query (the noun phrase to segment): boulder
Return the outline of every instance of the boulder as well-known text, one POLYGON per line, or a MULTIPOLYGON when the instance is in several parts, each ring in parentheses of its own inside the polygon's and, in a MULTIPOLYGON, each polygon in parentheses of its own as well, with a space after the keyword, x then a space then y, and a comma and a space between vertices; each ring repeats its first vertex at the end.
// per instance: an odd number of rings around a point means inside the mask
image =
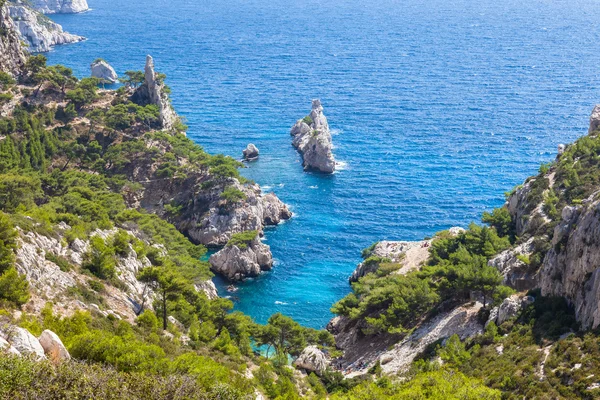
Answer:
POLYGON ((44 349, 36 337, 32 335, 29 331, 23 328, 14 326, 10 328, 8 332, 8 340, 15 349, 22 355, 30 355, 38 360, 45 359, 45 353, 44 349))
POLYGON ((217 289, 214 283, 211 279, 210 279, 196 284, 195 287, 198 292, 202 292, 206 295, 209 300, 213 300, 218 298, 219 297, 217 289))
POLYGON ((167 320, 173 325, 180 331, 183 332, 185 332, 185 326, 173 316, 168 316, 167 320))
POLYGON ((113 67, 106 61, 101 59, 98 59, 91 64, 91 76, 100 79, 100 81, 104 83, 108 83, 112 84, 118 82, 118 76, 113 67))
POLYGON ((4 339, 5 338, 0 337, 0 352, 4 351, 8 354, 12 355, 21 356, 21 353, 17 350, 9 343, 4 339))
POLYGON ((232 281, 238 281, 248 277, 253 277, 257 276, 263 271, 271 270, 273 263, 272 255, 269 246, 261 242, 258 235, 250 243, 237 245, 230 244, 226 245, 223 249, 211 256, 209 260, 213 271, 222 275, 232 281))
POLYGON ((257 147, 253 144, 248 144, 246 148, 246 149, 243 150, 243 156, 244 160, 249 161, 253 161, 259 158, 259 151, 257 147))
POLYGON ((512 297, 506 298, 498 308, 498 314, 496 322, 498 326, 506 321, 518 315, 518 314, 521 309, 521 303, 517 295, 513 295, 512 297))
POLYGON ((535 251, 534 239, 532 236, 528 241, 517 246, 515 248, 507 249, 488 261, 488 265, 495 267, 503 275, 503 284, 511 287, 519 291, 526 291, 537 287, 538 283, 538 277, 535 270, 531 270, 530 266, 520 259, 519 256, 524 256, 529 257, 535 251))
POLYGON ((316 346, 309 346, 304 349, 300 355, 294 362, 294 366, 312 372, 314 372, 320 375, 325 372, 329 364, 329 361, 323 352, 316 346))
POLYGON ((335 170, 335 160, 332 151, 333 146, 332 139, 327 120, 323 112, 323 108, 320 100, 317 99, 312 101, 312 109, 309 115, 302 119, 298 120, 292 128, 290 133, 293 138, 292 145, 301 153, 303 160, 303 166, 305 171, 315 170, 324 173, 333 173, 335 170))
POLYGON ((48 359, 56 363, 70 360, 71 356, 59 337, 53 332, 49 330, 44 330, 39 338, 39 342, 43 348, 45 354, 48 359))

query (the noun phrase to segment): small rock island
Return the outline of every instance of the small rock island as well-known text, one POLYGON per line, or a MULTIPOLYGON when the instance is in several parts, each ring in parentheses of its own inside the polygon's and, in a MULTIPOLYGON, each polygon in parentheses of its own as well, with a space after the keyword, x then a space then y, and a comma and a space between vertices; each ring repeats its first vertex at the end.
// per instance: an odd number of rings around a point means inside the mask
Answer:
POLYGON ((293 138, 292 144, 301 154, 303 158, 303 166, 305 171, 318 171, 323 173, 330 174, 335 171, 335 161, 332 152, 332 139, 327 119, 323 113, 323 108, 320 100, 316 99, 312 101, 312 109, 309 115, 297 121, 292 128, 290 133, 293 138))

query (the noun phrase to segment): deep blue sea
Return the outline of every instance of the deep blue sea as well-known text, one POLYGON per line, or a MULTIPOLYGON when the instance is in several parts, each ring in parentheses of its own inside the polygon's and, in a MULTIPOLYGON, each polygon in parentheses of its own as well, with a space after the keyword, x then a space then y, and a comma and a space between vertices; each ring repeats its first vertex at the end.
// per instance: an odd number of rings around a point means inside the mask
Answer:
POLYGON ((81 77, 89 75, 89 64, 99 56, 109 61, 119 73, 132 69, 143 69, 146 53, 154 56, 158 70, 167 73, 174 106, 188 121, 190 137, 210 152, 238 156, 249 141, 260 147, 261 159, 242 173, 260 184, 265 191, 273 190, 294 210, 295 218, 265 233, 277 262, 273 271, 241 285, 235 307, 263 322, 273 313, 282 312, 309 326, 323 327, 331 317, 329 306, 350 291, 347 278, 360 260, 360 250, 381 239, 416 240, 440 230, 479 219, 482 212, 503 204, 503 193, 536 172, 540 163, 553 160, 558 144, 571 141, 587 132, 588 115, 600 96, 600 3, 595 0, 430 0, 378 1, 340 0, 88 0, 93 10, 85 14, 53 16, 68 31, 90 38, 83 43, 59 47, 48 55, 51 63, 67 64, 81 77), (334 135, 335 157, 346 166, 332 177, 303 173, 299 156, 291 146, 289 128, 310 110, 311 98, 321 98, 334 135))

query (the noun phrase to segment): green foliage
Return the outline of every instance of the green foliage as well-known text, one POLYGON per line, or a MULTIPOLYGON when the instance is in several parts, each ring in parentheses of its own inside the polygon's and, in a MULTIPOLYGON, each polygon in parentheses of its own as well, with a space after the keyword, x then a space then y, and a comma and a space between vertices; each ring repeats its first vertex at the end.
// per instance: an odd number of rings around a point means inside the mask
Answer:
POLYGON ((309 115, 303 118, 303 122, 310 126, 311 125, 312 125, 314 121, 312 119, 309 115))
MULTIPOLYGON (((454 236, 444 232, 437 235, 430 248, 429 264, 418 271, 412 271, 405 275, 389 274, 386 267, 381 273, 368 274, 353 285, 353 292, 332 307, 332 312, 352 318, 364 320, 367 324, 362 333, 371 334, 382 332, 398 334, 408 333, 422 317, 432 313, 443 301, 466 301, 472 291, 480 293, 487 305, 499 300, 500 295, 504 295, 508 292, 500 285, 502 280, 496 269, 487 265, 488 259, 510 245, 508 237, 500 237, 494 228, 483 227, 472 224, 467 231, 454 236)), ((372 249, 362 253, 368 258, 364 262, 380 263, 386 261, 371 255, 372 249)), ((388 270, 393 271, 395 267, 391 263, 388 270)), ((387 266, 383 263, 380 268, 387 266)))
POLYGON ((246 231, 238 233, 233 234, 227 244, 227 246, 235 246, 243 250, 247 248, 250 244, 253 241, 257 238, 258 232, 254 230, 250 231, 246 231))
POLYGON ((29 299, 29 285, 25 276, 20 275, 14 267, 10 267, 0 275, 0 298, 9 302, 17 306, 20 306, 26 303, 29 299))
POLYGON ((73 90, 68 91, 66 95, 66 99, 70 101, 74 104, 75 108, 80 109, 89 104, 90 104, 98 98, 97 89, 99 82, 98 78, 83 78, 77 85, 73 90))
POLYGON ((106 244, 104 239, 98 236, 95 236, 90 239, 90 249, 84 256, 82 267, 88 270, 100 279, 109 279, 116 276, 115 250, 106 244))
POLYGON ((128 87, 136 88, 143 83, 145 79, 143 71, 126 71, 123 77, 119 78, 119 82, 123 84, 128 87))
POLYGON ((482 218, 482 222, 488 224, 492 227, 496 229, 496 231, 500 237, 508 236, 509 237, 514 237, 515 233, 515 226, 511 216, 507 208, 504 207, 494 209, 492 213, 484 212, 482 218))
POLYGON ((232 204, 237 203, 246 199, 246 195, 240 190, 238 189, 234 186, 229 186, 225 188, 225 190, 221 193, 220 197, 228 203, 232 204))

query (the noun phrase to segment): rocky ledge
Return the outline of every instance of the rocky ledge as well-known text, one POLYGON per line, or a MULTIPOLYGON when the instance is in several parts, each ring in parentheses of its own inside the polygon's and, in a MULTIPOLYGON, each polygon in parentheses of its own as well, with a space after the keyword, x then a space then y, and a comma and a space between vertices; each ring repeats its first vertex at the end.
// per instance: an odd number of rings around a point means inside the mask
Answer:
POLYGON ((212 255, 209 260, 213 271, 222 275, 232 281, 238 281, 248 277, 253 277, 257 276, 263 271, 267 271, 271 269, 273 265, 272 255, 269 246, 261 242, 257 231, 250 231, 233 236, 229 243, 222 249, 218 252, 212 255))
POLYGON ((29 0, 32 7, 38 11, 45 14, 67 14, 80 13, 89 10, 88 4, 86 0, 29 0))
POLYGON ((292 144, 301 154, 303 158, 303 166, 305 171, 314 170, 326 173, 333 173, 335 170, 335 161, 332 152, 332 139, 327 120, 323 112, 323 108, 320 100, 317 99, 312 101, 312 109, 309 115, 297 121, 292 128, 290 133, 293 138, 292 144))
POLYGON ((64 32, 62 26, 54 22, 39 12, 32 9, 23 2, 17 3, 9 3, 9 13, 14 23, 22 38, 28 45, 31 52, 48 52, 56 45, 80 42, 86 39, 84 37, 64 32))

